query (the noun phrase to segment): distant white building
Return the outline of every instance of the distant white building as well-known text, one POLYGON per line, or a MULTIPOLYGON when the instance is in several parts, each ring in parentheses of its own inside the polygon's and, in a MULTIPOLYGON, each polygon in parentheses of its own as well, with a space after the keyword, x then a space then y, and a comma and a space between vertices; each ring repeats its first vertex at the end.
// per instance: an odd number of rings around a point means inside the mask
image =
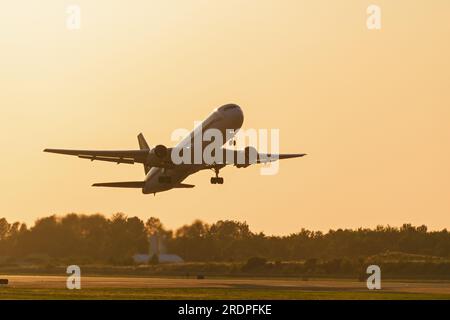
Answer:
POLYGON ((145 264, 149 262, 150 258, 149 254, 136 254, 132 257, 134 261, 134 262, 140 264, 145 264))
MULTIPOLYGON (((159 253, 158 258, 159 263, 180 263, 185 261, 179 256, 174 254, 160 254, 159 253)), ((154 255, 144 254, 137 254, 133 256, 133 259, 135 263, 147 264, 152 259, 150 258, 154 255)))
POLYGON ((132 257, 135 263, 145 264, 149 263, 151 259, 154 255, 158 255, 158 263, 180 263, 185 261, 178 255, 165 253, 166 249, 162 242, 160 240, 159 234, 154 234, 149 237, 149 254, 137 254, 132 257))
POLYGON ((159 254, 158 258, 160 263, 180 263, 185 261, 179 256, 174 254, 159 254))

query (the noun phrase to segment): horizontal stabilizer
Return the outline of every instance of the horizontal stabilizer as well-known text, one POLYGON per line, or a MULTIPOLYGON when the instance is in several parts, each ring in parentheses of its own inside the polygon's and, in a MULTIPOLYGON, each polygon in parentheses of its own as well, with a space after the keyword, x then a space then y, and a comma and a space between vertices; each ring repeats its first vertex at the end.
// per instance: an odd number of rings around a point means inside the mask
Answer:
POLYGON ((128 182, 119 182, 99 183, 95 183, 91 186, 98 187, 102 187, 129 188, 143 188, 145 184, 145 181, 130 181, 128 182))
POLYGON ((195 185, 180 183, 181 184, 177 184, 172 187, 174 188, 191 188, 195 187, 195 185))

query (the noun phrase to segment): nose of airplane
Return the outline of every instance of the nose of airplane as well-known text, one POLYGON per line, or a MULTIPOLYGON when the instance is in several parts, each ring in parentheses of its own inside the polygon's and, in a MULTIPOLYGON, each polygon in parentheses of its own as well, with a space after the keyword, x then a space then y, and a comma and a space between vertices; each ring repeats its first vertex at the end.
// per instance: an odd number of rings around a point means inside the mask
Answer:
POLYGON ((238 129, 242 126, 244 119, 243 111, 242 111, 241 107, 236 104, 227 104, 217 109, 224 117, 224 118, 228 120, 228 128, 233 129, 238 129))
POLYGON ((241 107, 240 107, 236 105, 236 107, 234 111, 235 114, 235 118, 239 129, 242 126, 244 119, 243 111, 242 111, 241 107))

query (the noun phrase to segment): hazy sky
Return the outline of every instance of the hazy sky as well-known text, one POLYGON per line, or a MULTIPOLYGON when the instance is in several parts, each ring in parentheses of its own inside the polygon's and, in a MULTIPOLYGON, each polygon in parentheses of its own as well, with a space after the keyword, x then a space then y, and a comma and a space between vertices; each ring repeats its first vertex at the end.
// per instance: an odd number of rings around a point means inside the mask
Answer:
POLYGON ((342 227, 373 227, 379 224, 399 225, 403 223, 426 224, 433 229, 450 228, 450 0, 373 1, 353 0, 340 1, 326 0, 138 1, 38 1, 2 1, 0 13, 0 143, 3 152, 0 161, 2 172, 0 216, 31 223, 38 217, 71 212, 112 214, 119 211, 144 219, 157 215, 167 227, 175 228, 199 218, 208 222, 224 219, 247 221, 253 230, 273 234, 282 234, 298 231, 301 227, 324 230, 342 227), (240 104, 245 114, 244 128, 280 128, 281 152, 306 152, 306 158, 282 161, 278 176, 260 176, 258 166, 245 169, 227 168, 221 172, 225 179, 225 185, 210 185, 211 171, 203 171, 185 180, 197 187, 144 196, 139 190, 91 188, 93 182, 141 180, 144 174, 142 166, 117 165, 43 153, 43 148, 137 149, 136 135, 141 131, 151 145, 162 144, 173 145, 169 137, 175 128, 192 128, 195 120, 201 120, 216 107, 229 102, 240 104), (382 12, 382 31, 369 31, 366 27, 366 9, 371 2, 380 5, 382 12), (71 31, 66 28, 66 6, 73 3, 81 6, 81 30, 71 31))

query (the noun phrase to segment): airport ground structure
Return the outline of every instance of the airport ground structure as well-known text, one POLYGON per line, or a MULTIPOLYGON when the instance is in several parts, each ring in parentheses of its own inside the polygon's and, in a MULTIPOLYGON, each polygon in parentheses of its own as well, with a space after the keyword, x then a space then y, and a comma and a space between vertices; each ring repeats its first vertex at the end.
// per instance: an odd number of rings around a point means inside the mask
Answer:
POLYGON ((50 216, 37 220, 31 228, 18 222, 10 223, 5 219, 0 219, 0 274, 61 274, 69 264, 82 266, 84 273, 112 275, 190 277, 200 275, 207 277, 290 277, 309 279, 317 277, 363 279, 368 265, 380 265, 384 277, 395 279, 414 279, 441 280, 450 279, 450 233, 446 230, 428 231, 426 226, 413 226, 407 223, 400 227, 380 226, 374 229, 334 230, 324 233, 302 229, 297 233, 284 236, 271 236, 252 232, 246 223, 234 221, 219 221, 213 224, 204 223, 198 220, 174 230, 167 230, 158 218, 151 217, 145 222, 138 218, 119 213, 107 218, 101 214, 91 215, 70 214, 63 216, 50 216), (179 258, 160 261, 155 254, 142 262, 133 259, 137 254, 146 255, 153 253, 179 258), (158 249, 150 240, 158 236, 158 249))

